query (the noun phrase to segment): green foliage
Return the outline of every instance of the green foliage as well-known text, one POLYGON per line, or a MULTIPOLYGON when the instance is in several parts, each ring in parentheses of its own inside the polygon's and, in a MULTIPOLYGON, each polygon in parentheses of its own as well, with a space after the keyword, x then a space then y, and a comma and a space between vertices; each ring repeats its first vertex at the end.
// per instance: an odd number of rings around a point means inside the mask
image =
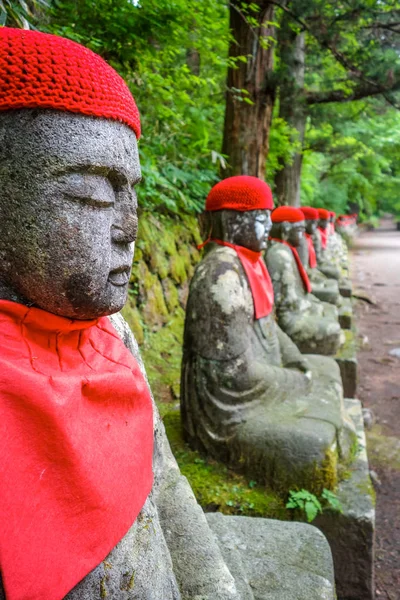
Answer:
POLYGON ((320 499, 316 496, 307 490, 303 489, 296 491, 291 490, 289 493, 289 498, 286 504, 286 508, 299 511, 305 514, 308 523, 312 522, 320 513, 321 515, 324 510, 333 510, 337 512, 342 512, 342 506, 336 494, 324 487, 320 499))
POLYGON ((299 510, 305 513, 307 520, 309 523, 313 521, 319 513, 322 513, 322 507, 319 501, 315 495, 311 493, 303 489, 299 491, 289 491, 289 499, 286 505, 287 508, 299 510))
POLYGON ((333 104, 323 107, 316 107, 312 112, 307 131, 303 162, 302 185, 302 203, 317 206, 325 206, 340 213, 358 208, 363 219, 368 219, 373 215, 383 211, 395 213, 400 210, 398 191, 400 183, 400 112, 394 109, 385 107, 381 101, 369 100, 343 104, 333 104))
POLYGON ((205 197, 217 178, 222 157, 218 154, 221 146, 224 110, 224 91, 227 62, 227 49, 230 37, 228 25, 228 11, 225 1, 221 0, 211 3, 194 0, 144 0, 136 5, 128 0, 82 0, 78 3, 73 0, 55 1, 49 29, 86 45, 102 55, 124 77, 131 89, 142 114, 142 139, 140 149, 143 178, 139 195, 140 204, 144 207, 173 213, 198 212, 203 208, 205 197))
POLYGON ((49 8, 49 3, 45 0, 0 0, 0 26, 19 27, 29 29, 42 13, 43 9, 49 8))

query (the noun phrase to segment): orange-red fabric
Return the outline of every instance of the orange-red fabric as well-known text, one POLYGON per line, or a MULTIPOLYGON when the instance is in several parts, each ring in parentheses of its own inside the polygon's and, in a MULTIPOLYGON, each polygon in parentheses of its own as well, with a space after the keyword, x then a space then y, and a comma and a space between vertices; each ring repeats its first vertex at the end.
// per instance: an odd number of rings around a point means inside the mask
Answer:
POLYGON ((216 184, 207 195, 205 211, 214 211, 230 209, 243 212, 253 210, 273 210, 273 201, 271 189, 266 183, 256 177, 242 175, 244 176, 236 176, 225 179, 216 184))
POLYGON ((317 220, 319 219, 319 215, 318 210, 312 207, 304 206, 306 207, 300 207, 300 208, 306 220, 317 220))
POLYGON ((329 223, 326 229, 319 227, 318 226, 319 233, 320 231, 321 240, 321 244, 323 249, 326 249, 328 241, 329 233, 329 223))
POLYGON ((0 27, 0 111, 25 108, 48 108, 121 121, 132 128, 138 139, 140 135, 140 116, 135 102, 127 85, 114 69, 99 56, 90 50, 75 42, 55 35, 42 33, 37 31, 0 27))
POLYGON ((327 211, 329 210, 322 208, 320 208, 318 209, 319 219, 324 219, 329 220, 330 218, 330 211, 327 211))
POLYGON ((0 428, 1 450, 0 477, 0 551, 1 573, 7 600, 60 600, 83 578, 100 563, 124 536, 136 519, 152 487, 153 415, 149 390, 136 360, 126 348, 107 318, 91 321, 68 320, 42 310, 0 300, 0 428))
POLYGON ((273 223, 278 223, 287 221, 288 222, 297 222, 304 221, 305 218, 303 212, 299 208, 288 206, 279 206, 272 212, 271 217, 273 223))
POLYGON ((270 240, 283 244, 287 246, 291 249, 294 259, 304 286, 304 288, 307 293, 311 293, 312 287, 307 273, 302 263, 299 255, 296 248, 290 244, 288 242, 278 238, 272 238, 271 236, 270 240))
POLYGON ((309 265, 312 269, 317 267, 317 263, 316 254, 311 234, 305 233, 308 248, 309 260, 309 265))
POLYGON ((224 241, 216 239, 211 239, 210 241, 222 246, 226 246, 234 249, 238 256, 248 279, 254 303, 255 319, 259 319, 268 315, 272 312, 274 303, 274 295, 272 282, 266 266, 262 257, 262 252, 255 252, 242 246, 234 245, 224 241))

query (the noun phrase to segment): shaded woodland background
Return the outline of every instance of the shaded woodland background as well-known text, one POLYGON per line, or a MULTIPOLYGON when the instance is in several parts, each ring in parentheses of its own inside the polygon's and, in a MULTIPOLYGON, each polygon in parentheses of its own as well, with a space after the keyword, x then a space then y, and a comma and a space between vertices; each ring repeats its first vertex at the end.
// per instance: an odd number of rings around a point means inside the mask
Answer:
POLYGON ((142 114, 143 136, 140 145, 144 179, 140 191, 141 206, 164 214, 195 214, 202 209, 205 196, 214 182, 233 173, 247 173, 264 178, 273 186, 277 203, 323 205, 340 213, 347 210, 360 212, 362 219, 372 219, 382 210, 400 215, 400 90, 400 0, 345 0, 329 2, 322 0, 233 1, 221 0, 52 0, 1 0, 0 5, 0 23, 10 26, 31 27, 60 34, 85 44, 100 54, 116 68, 129 84, 142 114))

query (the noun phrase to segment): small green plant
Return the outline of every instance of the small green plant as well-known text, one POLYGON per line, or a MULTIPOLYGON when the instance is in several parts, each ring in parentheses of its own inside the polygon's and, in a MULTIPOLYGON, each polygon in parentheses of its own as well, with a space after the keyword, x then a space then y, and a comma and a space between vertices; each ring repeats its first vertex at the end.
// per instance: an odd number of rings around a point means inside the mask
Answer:
POLYGON ((318 513, 322 513, 322 508, 321 504, 316 496, 310 492, 304 489, 298 491, 289 491, 289 499, 286 505, 286 508, 293 509, 297 509, 304 512, 306 514, 307 522, 312 522, 316 517, 318 513))
POLYGON ((299 510, 305 513, 308 522, 310 523, 317 517, 318 513, 322 513, 324 509, 330 509, 338 512, 342 512, 342 506, 336 494, 324 488, 319 500, 314 494, 304 489, 297 491, 290 490, 289 497, 286 508, 299 510))
POLYGON ((343 512, 341 503, 339 499, 336 494, 326 489, 324 489, 322 493, 321 497, 325 502, 328 506, 326 507, 331 509, 340 513, 342 513, 343 512))

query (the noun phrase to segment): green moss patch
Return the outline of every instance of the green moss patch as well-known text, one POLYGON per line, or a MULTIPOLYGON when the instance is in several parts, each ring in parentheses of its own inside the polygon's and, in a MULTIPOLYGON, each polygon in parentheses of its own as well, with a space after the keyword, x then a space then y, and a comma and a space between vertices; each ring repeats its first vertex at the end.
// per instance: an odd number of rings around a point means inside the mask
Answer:
POLYGON ((224 514, 265 517, 288 520, 292 516, 285 507, 285 503, 278 495, 235 473, 223 465, 212 460, 206 459, 197 452, 192 450, 185 444, 182 434, 179 409, 166 414, 163 419, 171 447, 182 473, 187 477, 197 499, 205 511, 218 511, 224 514))

